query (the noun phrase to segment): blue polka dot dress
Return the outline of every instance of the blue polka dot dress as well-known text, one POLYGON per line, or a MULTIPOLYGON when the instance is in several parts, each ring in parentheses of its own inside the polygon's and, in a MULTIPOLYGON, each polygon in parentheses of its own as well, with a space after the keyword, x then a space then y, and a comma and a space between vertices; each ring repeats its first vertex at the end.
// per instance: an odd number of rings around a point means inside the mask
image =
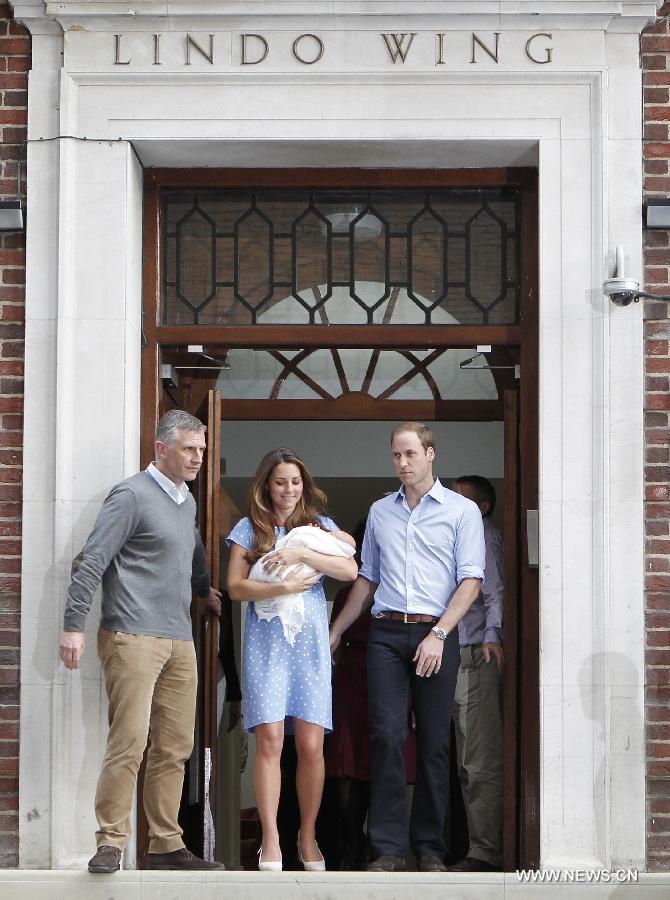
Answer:
MULTIPOLYGON (((328 631, 328 613, 322 581, 318 581, 304 596, 305 615, 302 627, 292 647, 284 637, 282 624, 278 616, 268 621, 258 619, 252 601, 247 606, 242 658, 243 694, 243 718, 245 731, 253 731, 256 725, 285 720, 285 731, 292 734, 294 718, 320 725, 328 732, 332 729, 331 666, 328 631)), ((246 550, 251 550, 253 534, 251 521, 245 517, 238 522, 226 540, 229 547, 234 542, 246 550)), ((329 517, 320 517, 321 524, 328 530, 337 530, 337 525, 329 517)), ((277 538, 286 534, 286 528, 275 528, 277 538)))

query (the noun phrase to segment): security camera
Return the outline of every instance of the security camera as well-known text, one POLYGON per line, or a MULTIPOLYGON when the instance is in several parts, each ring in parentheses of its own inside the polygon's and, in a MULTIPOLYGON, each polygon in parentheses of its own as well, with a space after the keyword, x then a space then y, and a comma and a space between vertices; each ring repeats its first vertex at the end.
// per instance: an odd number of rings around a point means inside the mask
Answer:
POLYGON ((606 280, 603 284, 603 292, 615 305, 624 307, 629 305, 633 301, 638 302, 640 297, 639 287, 639 283, 632 278, 620 277, 616 277, 606 280))

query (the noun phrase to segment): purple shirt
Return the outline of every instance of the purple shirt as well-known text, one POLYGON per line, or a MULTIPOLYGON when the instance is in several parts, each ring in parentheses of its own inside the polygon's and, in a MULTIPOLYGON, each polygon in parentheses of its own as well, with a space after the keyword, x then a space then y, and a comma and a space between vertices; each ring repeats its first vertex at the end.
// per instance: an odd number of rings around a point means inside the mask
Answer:
POLYGON ((488 643, 502 644, 503 580, 503 540, 500 530, 486 517, 484 523, 485 553, 485 578, 479 596, 459 623, 459 641, 461 646, 488 643))

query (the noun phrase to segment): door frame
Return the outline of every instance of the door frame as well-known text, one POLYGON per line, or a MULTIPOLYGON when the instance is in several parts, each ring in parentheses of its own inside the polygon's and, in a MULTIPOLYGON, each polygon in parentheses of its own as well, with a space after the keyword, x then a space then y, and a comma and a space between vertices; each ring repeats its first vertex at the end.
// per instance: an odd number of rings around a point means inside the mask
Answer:
MULTIPOLYGON (((141 387, 141 463, 144 467, 153 457, 153 435, 157 418, 174 404, 164 395, 159 375, 163 348, 196 344, 211 348, 298 349, 306 347, 333 348, 369 348, 474 347, 482 344, 518 351, 521 365, 518 448, 519 464, 519 576, 517 684, 517 753, 513 842, 508 836, 504 864, 506 870, 538 867, 540 858, 540 696, 539 673, 539 572, 528 565, 526 511, 538 509, 538 426, 539 422, 538 311, 538 211, 537 170, 533 168, 503 168, 499 169, 419 170, 387 169, 267 169, 145 170, 144 192, 143 247, 143 337, 141 387), (162 189, 206 189, 231 188, 288 188, 459 188, 514 187, 520 189, 519 255, 521 294, 521 314, 519 324, 478 326, 438 325, 393 326, 377 325, 318 325, 172 326, 160 324, 161 194, 162 189)), ((147 849, 138 814, 138 858, 147 849)), ((500 400, 499 418, 503 418, 502 390, 500 400)))

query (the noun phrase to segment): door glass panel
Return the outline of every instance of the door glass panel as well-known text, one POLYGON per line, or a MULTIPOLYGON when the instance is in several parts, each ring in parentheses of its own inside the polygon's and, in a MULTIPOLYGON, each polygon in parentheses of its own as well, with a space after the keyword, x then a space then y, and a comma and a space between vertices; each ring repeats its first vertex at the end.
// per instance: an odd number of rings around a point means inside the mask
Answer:
POLYGON ((162 236, 162 324, 215 324, 226 325, 280 324, 512 324, 519 320, 518 226, 519 194, 515 189, 431 190, 317 191, 243 190, 165 191, 163 195, 162 236))

